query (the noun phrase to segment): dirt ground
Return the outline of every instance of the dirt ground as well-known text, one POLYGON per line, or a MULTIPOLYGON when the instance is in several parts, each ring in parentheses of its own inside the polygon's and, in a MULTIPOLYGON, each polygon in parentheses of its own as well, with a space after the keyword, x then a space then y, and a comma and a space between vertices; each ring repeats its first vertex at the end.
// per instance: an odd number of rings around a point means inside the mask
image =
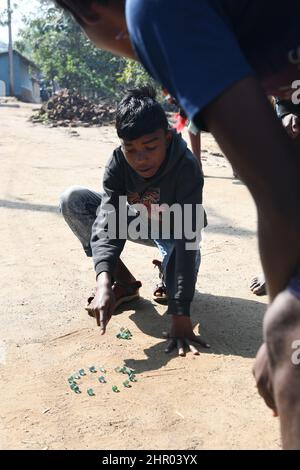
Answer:
POLYGON ((1 396, 0 403, 0 448, 7 449, 280 449, 279 425, 258 396, 251 373, 254 357, 261 341, 262 322, 267 300, 254 298, 248 288, 250 278, 261 270, 257 252, 255 211, 253 203, 244 185, 233 178, 231 169, 210 135, 204 135, 203 142, 206 180, 204 197, 209 223, 203 242, 202 261, 192 315, 195 324, 212 347, 197 357, 178 358, 175 354, 165 355, 161 333, 168 325, 165 309, 150 300, 156 277, 151 262, 156 253, 153 249, 128 243, 124 255, 125 261, 143 283, 142 297, 120 315, 112 319, 106 335, 101 338, 92 318, 87 317, 83 307, 95 280, 91 259, 86 258, 78 242, 65 224, 58 211, 58 198, 66 187, 76 184, 99 190, 105 162, 118 142, 113 127, 78 130, 79 136, 73 137, 67 129, 51 129, 27 122, 33 106, 21 104, 19 108, 0 106, 0 156, 1 162, 0 185, 0 258, 1 262, 0 363, 1 396), (90 374, 81 380, 83 393, 79 396, 70 391, 66 380, 73 372, 91 365, 104 366, 107 370, 108 385, 102 385, 90 374), (122 388, 122 378, 113 368, 123 364, 136 369, 138 380, 131 389, 122 388), (115 337, 121 326, 128 327, 133 333, 132 341, 120 341, 115 337), (85 391, 91 385, 97 396, 89 397, 85 391), (115 384, 120 386, 120 394, 114 394, 110 388, 115 384))

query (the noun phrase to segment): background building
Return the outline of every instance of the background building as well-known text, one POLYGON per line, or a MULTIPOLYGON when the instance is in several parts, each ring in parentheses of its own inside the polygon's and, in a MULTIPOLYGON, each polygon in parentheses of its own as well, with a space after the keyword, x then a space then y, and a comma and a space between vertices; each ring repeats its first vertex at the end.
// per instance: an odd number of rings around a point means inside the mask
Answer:
MULTIPOLYGON (((14 92, 16 97, 21 100, 27 102, 40 103, 40 87, 39 70, 35 64, 20 53, 14 50, 13 54, 14 72, 14 92)), ((9 62, 8 51, 0 50, 0 96, 9 96, 9 62)))

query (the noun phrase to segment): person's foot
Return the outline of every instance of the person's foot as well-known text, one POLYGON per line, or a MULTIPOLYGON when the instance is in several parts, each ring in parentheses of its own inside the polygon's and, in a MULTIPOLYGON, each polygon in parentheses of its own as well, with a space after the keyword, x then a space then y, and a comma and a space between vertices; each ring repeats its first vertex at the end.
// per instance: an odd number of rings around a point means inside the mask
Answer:
POLYGON ((267 289, 265 277, 262 273, 262 275, 255 277, 252 281, 250 287, 250 289, 254 295, 260 296, 264 296, 267 295, 267 289))
MULTIPOLYGON (((134 282, 127 283, 115 282, 112 288, 115 298, 116 303, 115 304, 115 310, 120 306, 125 303, 129 302, 136 299, 140 297, 139 293, 139 289, 142 287, 142 283, 139 281, 132 281, 134 282)), ((91 304, 94 299, 96 294, 96 290, 93 290, 87 300, 87 304, 85 309, 91 317, 92 316, 91 311, 91 304)))
POLYGON ((167 305, 168 303, 168 298, 166 290, 166 287, 162 281, 161 283, 157 284, 157 285, 153 293, 153 300, 159 304, 163 305, 167 305))
POLYGON ((112 288, 116 301, 115 306, 115 310, 121 305, 139 298, 140 297, 139 293, 139 289, 142 287, 142 283, 139 281, 133 281, 135 282, 127 283, 115 282, 112 288))
POLYGON ((162 305, 167 305, 168 303, 168 299, 166 287, 162 270, 162 265, 161 261, 155 260, 152 261, 153 265, 159 269, 159 276, 160 282, 157 284, 155 289, 153 293, 153 300, 162 305))

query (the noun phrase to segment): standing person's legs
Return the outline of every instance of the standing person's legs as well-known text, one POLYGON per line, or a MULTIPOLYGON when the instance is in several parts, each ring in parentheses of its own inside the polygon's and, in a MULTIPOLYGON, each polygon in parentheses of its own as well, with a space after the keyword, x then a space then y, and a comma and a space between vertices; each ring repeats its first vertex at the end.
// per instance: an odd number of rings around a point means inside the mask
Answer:
POLYGON ((197 131, 197 134, 192 126, 191 122, 188 127, 189 137, 190 138, 191 148, 193 153, 197 158, 201 169, 203 174, 203 169, 201 157, 201 152, 202 148, 201 143, 201 133, 197 131))
POLYGON ((198 133, 196 134, 190 131, 189 132, 189 136, 192 150, 194 154, 198 159, 201 166, 202 166, 201 157, 201 133, 198 133))

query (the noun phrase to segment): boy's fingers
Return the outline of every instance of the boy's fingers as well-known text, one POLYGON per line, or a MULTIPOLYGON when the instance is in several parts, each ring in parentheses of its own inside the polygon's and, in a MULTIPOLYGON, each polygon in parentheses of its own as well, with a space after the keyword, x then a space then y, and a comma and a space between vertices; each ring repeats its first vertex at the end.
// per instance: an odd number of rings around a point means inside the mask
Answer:
POLYGON ((191 340, 186 340, 186 344, 187 344, 191 352, 195 355, 200 355, 200 353, 196 347, 189 341, 191 340))
POLYGON ((87 312, 89 316, 96 318, 95 310, 92 308, 86 307, 85 309, 87 312))
POLYGON ((104 321, 101 321, 100 324, 100 334, 103 335, 105 334, 106 330, 106 325, 104 321))
POLYGON ((167 354, 173 351, 176 346, 176 341, 175 339, 171 339, 168 343, 166 349, 165 348, 165 353, 167 353, 167 354))
POLYGON ((185 356, 184 343, 181 339, 178 339, 177 341, 177 345, 178 353, 180 357, 184 357, 185 356))
POLYGON ((96 310, 93 310, 93 316, 96 318, 97 326, 100 327, 100 313, 98 309, 94 309, 96 310))
POLYGON ((104 309, 103 309, 101 310, 100 311, 100 324, 99 324, 101 332, 101 335, 104 335, 106 331, 106 326, 108 322, 107 317, 107 316, 104 309))

